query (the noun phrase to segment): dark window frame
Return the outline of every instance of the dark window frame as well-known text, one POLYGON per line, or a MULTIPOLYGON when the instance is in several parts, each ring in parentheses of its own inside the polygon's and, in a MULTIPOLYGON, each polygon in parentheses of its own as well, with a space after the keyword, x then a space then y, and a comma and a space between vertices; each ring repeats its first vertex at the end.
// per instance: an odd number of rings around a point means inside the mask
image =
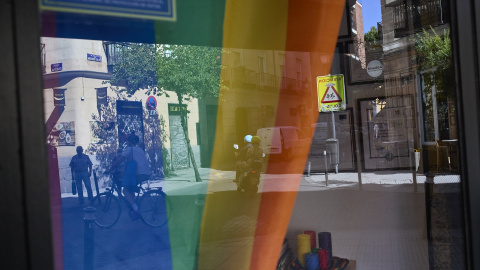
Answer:
MULTIPOLYGON (((0 77, 4 86, 0 100, 0 112, 2 123, 0 127, 0 135, 10 140, 2 140, 2 154, 0 158, 1 196, 0 210, 3 214, 1 229, 3 265, 6 269, 54 269, 54 259, 50 215, 48 164, 45 158, 46 153, 42 85, 39 27, 31 27, 38 25, 40 16, 37 0, 0 0, 0 36, 3 41, 0 52, 5 56, 0 77)), ((480 269, 480 197, 477 193, 480 188, 480 182, 475 177, 480 174, 480 126, 477 121, 480 117, 479 65, 480 35, 480 17, 474 15, 480 13, 480 1, 450 1, 455 69, 457 79, 458 109, 462 179, 466 225, 467 253, 466 251, 468 269, 480 269)))

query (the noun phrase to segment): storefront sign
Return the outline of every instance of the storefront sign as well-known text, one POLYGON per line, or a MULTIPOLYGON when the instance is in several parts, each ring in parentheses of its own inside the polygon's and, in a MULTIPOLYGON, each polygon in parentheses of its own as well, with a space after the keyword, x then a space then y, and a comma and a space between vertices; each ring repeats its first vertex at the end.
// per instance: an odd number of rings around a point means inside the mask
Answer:
POLYGON ((126 0, 56 0, 40 0, 40 9, 45 10, 49 10, 65 12, 86 13, 107 16, 112 16, 136 18, 175 21, 176 19, 176 0, 136 0, 134 1, 126 0))
POLYGON ((376 60, 372 60, 374 61, 369 62, 367 66, 367 72, 370 76, 375 78, 379 76, 383 73, 383 65, 380 61, 376 60))
POLYGON ((65 94, 66 88, 55 88, 53 89, 54 101, 54 106, 65 106, 65 94))
POLYGON ((185 111, 187 110, 187 106, 184 104, 183 103, 181 107, 179 104, 168 104, 169 114, 178 114, 178 116, 181 112, 181 108, 184 112, 185 111))
POLYGON ((321 76, 317 77, 317 86, 318 100, 319 112, 327 112, 345 110, 346 108, 345 96, 344 77, 342 74, 337 75, 321 76))
POLYGON ((88 54, 87 55, 87 60, 92 61, 98 62, 102 62, 102 57, 100 55, 88 54))
POLYGON ((97 106, 100 105, 106 105, 108 104, 107 99, 107 87, 103 87, 101 88, 96 88, 97 94, 97 106))
POLYGON ((54 63, 56 64, 51 64, 51 72, 55 72, 62 71, 63 69, 62 63, 54 63))

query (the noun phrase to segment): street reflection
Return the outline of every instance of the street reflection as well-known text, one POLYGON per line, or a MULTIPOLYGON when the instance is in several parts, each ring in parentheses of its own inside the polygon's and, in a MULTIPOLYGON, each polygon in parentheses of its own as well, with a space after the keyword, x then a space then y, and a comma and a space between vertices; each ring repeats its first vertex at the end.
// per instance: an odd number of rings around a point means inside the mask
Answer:
MULTIPOLYGON (((445 1, 382 1, 372 4, 346 0, 346 5, 319 3, 300 4, 290 12, 304 14, 327 7, 335 15, 314 24, 323 37, 299 34, 298 25, 290 25, 287 42, 281 34, 261 46, 255 46, 259 29, 244 39, 226 32, 223 47, 188 45, 177 43, 154 44, 51 37, 42 37, 46 130, 49 159, 57 260, 67 269, 75 269, 92 262, 95 269, 130 268, 190 269, 259 269, 281 263, 278 269, 292 269, 299 262, 305 264, 307 252, 322 265, 322 256, 341 269, 415 269, 464 267, 464 238, 455 85, 453 73, 448 10, 445 1), (120 201, 114 226, 89 226, 84 218, 86 205, 79 195, 90 182, 98 221, 120 201), (142 213, 145 208, 144 195, 165 192, 160 208, 150 207, 148 211, 163 210, 168 223, 153 227, 142 213), (316 237, 306 252, 301 240, 305 231, 316 237), (86 150, 78 165, 70 162, 79 146, 86 150), (131 186, 128 163, 136 160, 131 186), (324 235, 328 235, 328 254, 314 255, 325 249, 324 235), (87 242, 86 232, 94 232, 93 241, 87 242), (135 190, 136 180, 143 188, 135 190), (119 188, 112 192, 115 181, 119 188)), ((287 25, 286 18, 278 16, 274 24, 287 25)))

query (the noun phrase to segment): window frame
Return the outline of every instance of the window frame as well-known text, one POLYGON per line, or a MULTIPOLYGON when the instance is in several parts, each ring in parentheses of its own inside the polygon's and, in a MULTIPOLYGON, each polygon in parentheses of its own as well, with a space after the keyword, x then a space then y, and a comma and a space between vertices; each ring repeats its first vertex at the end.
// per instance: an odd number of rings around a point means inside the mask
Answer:
MULTIPOLYGON (((2 153, 0 161, 2 182, 0 211, 5 213, 1 227, 3 265, 11 269, 54 269, 54 257, 50 213, 48 165, 46 155, 42 86, 43 78, 41 70, 40 47, 40 30, 38 26, 40 15, 37 0, 0 0, 0 35, 3 41, 1 51, 5 57, 0 74, 4 86, 0 100, 0 114, 4 120, 0 128, 2 137, 11 139, 2 141, 2 153)), ((480 15, 480 1, 450 1, 452 24, 453 57, 456 75, 459 140, 461 159, 461 172, 464 201, 467 250, 467 268, 471 269, 480 268, 480 195, 480 182, 475 177, 480 174, 480 126, 477 121, 480 117, 479 67, 480 35, 480 15)))

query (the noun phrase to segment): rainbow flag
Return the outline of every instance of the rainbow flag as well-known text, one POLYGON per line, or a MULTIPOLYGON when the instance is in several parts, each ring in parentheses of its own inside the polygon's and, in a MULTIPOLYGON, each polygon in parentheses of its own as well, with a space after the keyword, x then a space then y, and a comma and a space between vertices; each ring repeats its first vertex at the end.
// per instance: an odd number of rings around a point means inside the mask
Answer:
MULTIPOLYGON (((302 152, 286 163, 273 160, 268 161, 266 175, 261 185, 259 195, 252 198, 239 197, 235 192, 216 192, 224 182, 211 180, 205 190, 197 191, 197 194, 205 194, 205 199, 202 195, 170 202, 174 205, 187 205, 186 201, 195 200, 195 204, 190 203, 190 211, 174 214, 169 223, 172 264, 174 269, 275 269, 278 261, 308 154, 310 148, 305 148, 302 152), (184 215, 191 219, 186 222, 184 215)), ((344 1, 288 1, 228 0, 224 2, 219 1, 210 5, 198 4, 199 12, 205 15, 203 24, 191 25, 187 19, 182 24, 182 8, 178 2, 178 28, 164 27, 168 24, 160 21, 157 25, 156 42, 161 43, 170 42, 167 38, 175 30, 176 40, 182 43, 201 45, 216 45, 226 48, 280 51, 285 58, 294 57, 299 53, 309 53, 309 73, 314 81, 316 76, 326 75, 330 73, 330 69, 344 7, 344 1), (193 34, 180 36, 183 30, 193 34), (192 28, 196 28, 198 32, 193 33, 192 28)), ((284 116, 292 108, 311 103, 311 99, 316 99, 316 86, 293 98, 291 94, 278 88, 266 95, 238 91, 234 93, 229 90, 220 90, 219 109, 217 119, 222 118, 222 108, 247 107, 253 99, 264 105, 275 99, 278 106, 274 106, 275 126, 291 126, 284 116)), ((216 137, 211 164, 212 168, 220 167, 226 153, 233 151, 222 139, 228 133, 235 134, 235 126, 225 121, 217 120, 216 137)), ((283 73, 288 73, 296 68, 295 63, 285 61, 283 73)), ((308 110, 309 123, 315 123, 318 115, 308 110)), ((186 13, 198 18, 191 6, 186 13)), ((210 179, 218 178, 217 172, 212 172, 210 179)), ((311 141, 314 130, 307 134, 311 141)))
MULTIPOLYGON (((46 12, 42 14, 43 36, 166 44, 183 44, 221 47, 225 49, 242 49, 280 52, 283 63, 283 74, 296 73, 295 57, 300 54, 308 55, 308 81, 315 82, 315 77, 329 74, 346 1, 324 0, 213 0, 208 1, 184 0, 174 2, 176 8, 175 21, 135 20, 131 22, 122 18, 95 16, 89 17, 88 23, 82 23, 83 14, 58 13, 46 12), (75 31, 65 26, 74 26, 75 31)), ((194 186, 182 194, 168 196, 172 211, 168 226, 168 233, 171 261, 165 264, 177 270, 192 269, 254 269, 263 270, 276 268, 309 151, 307 146, 290 160, 279 162, 270 158, 258 195, 250 199, 233 192, 218 192, 225 181, 209 181, 207 185, 194 186)), ((211 162, 211 168, 221 167, 225 153, 233 151, 222 139, 236 133, 235 125, 227 121, 228 117, 223 114, 225 108, 249 107, 252 100, 260 104, 276 103, 272 110, 274 126, 293 126, 286 115, 306 107, 302 115, 308 126, 317 121, 318 111, 310 109, 308 104, 316 104, 316 85, 292 93, 280 88, 291 83, 284 77, 274 90, 270 89, 267 96, 260 91, 255 93, 220 89, 215 140, 211 162)), ((310 143, 315 129, 310 129, 305 134, 310 143)), ((211 179, 219 178, 219 172, 212 170, 211 179)))

